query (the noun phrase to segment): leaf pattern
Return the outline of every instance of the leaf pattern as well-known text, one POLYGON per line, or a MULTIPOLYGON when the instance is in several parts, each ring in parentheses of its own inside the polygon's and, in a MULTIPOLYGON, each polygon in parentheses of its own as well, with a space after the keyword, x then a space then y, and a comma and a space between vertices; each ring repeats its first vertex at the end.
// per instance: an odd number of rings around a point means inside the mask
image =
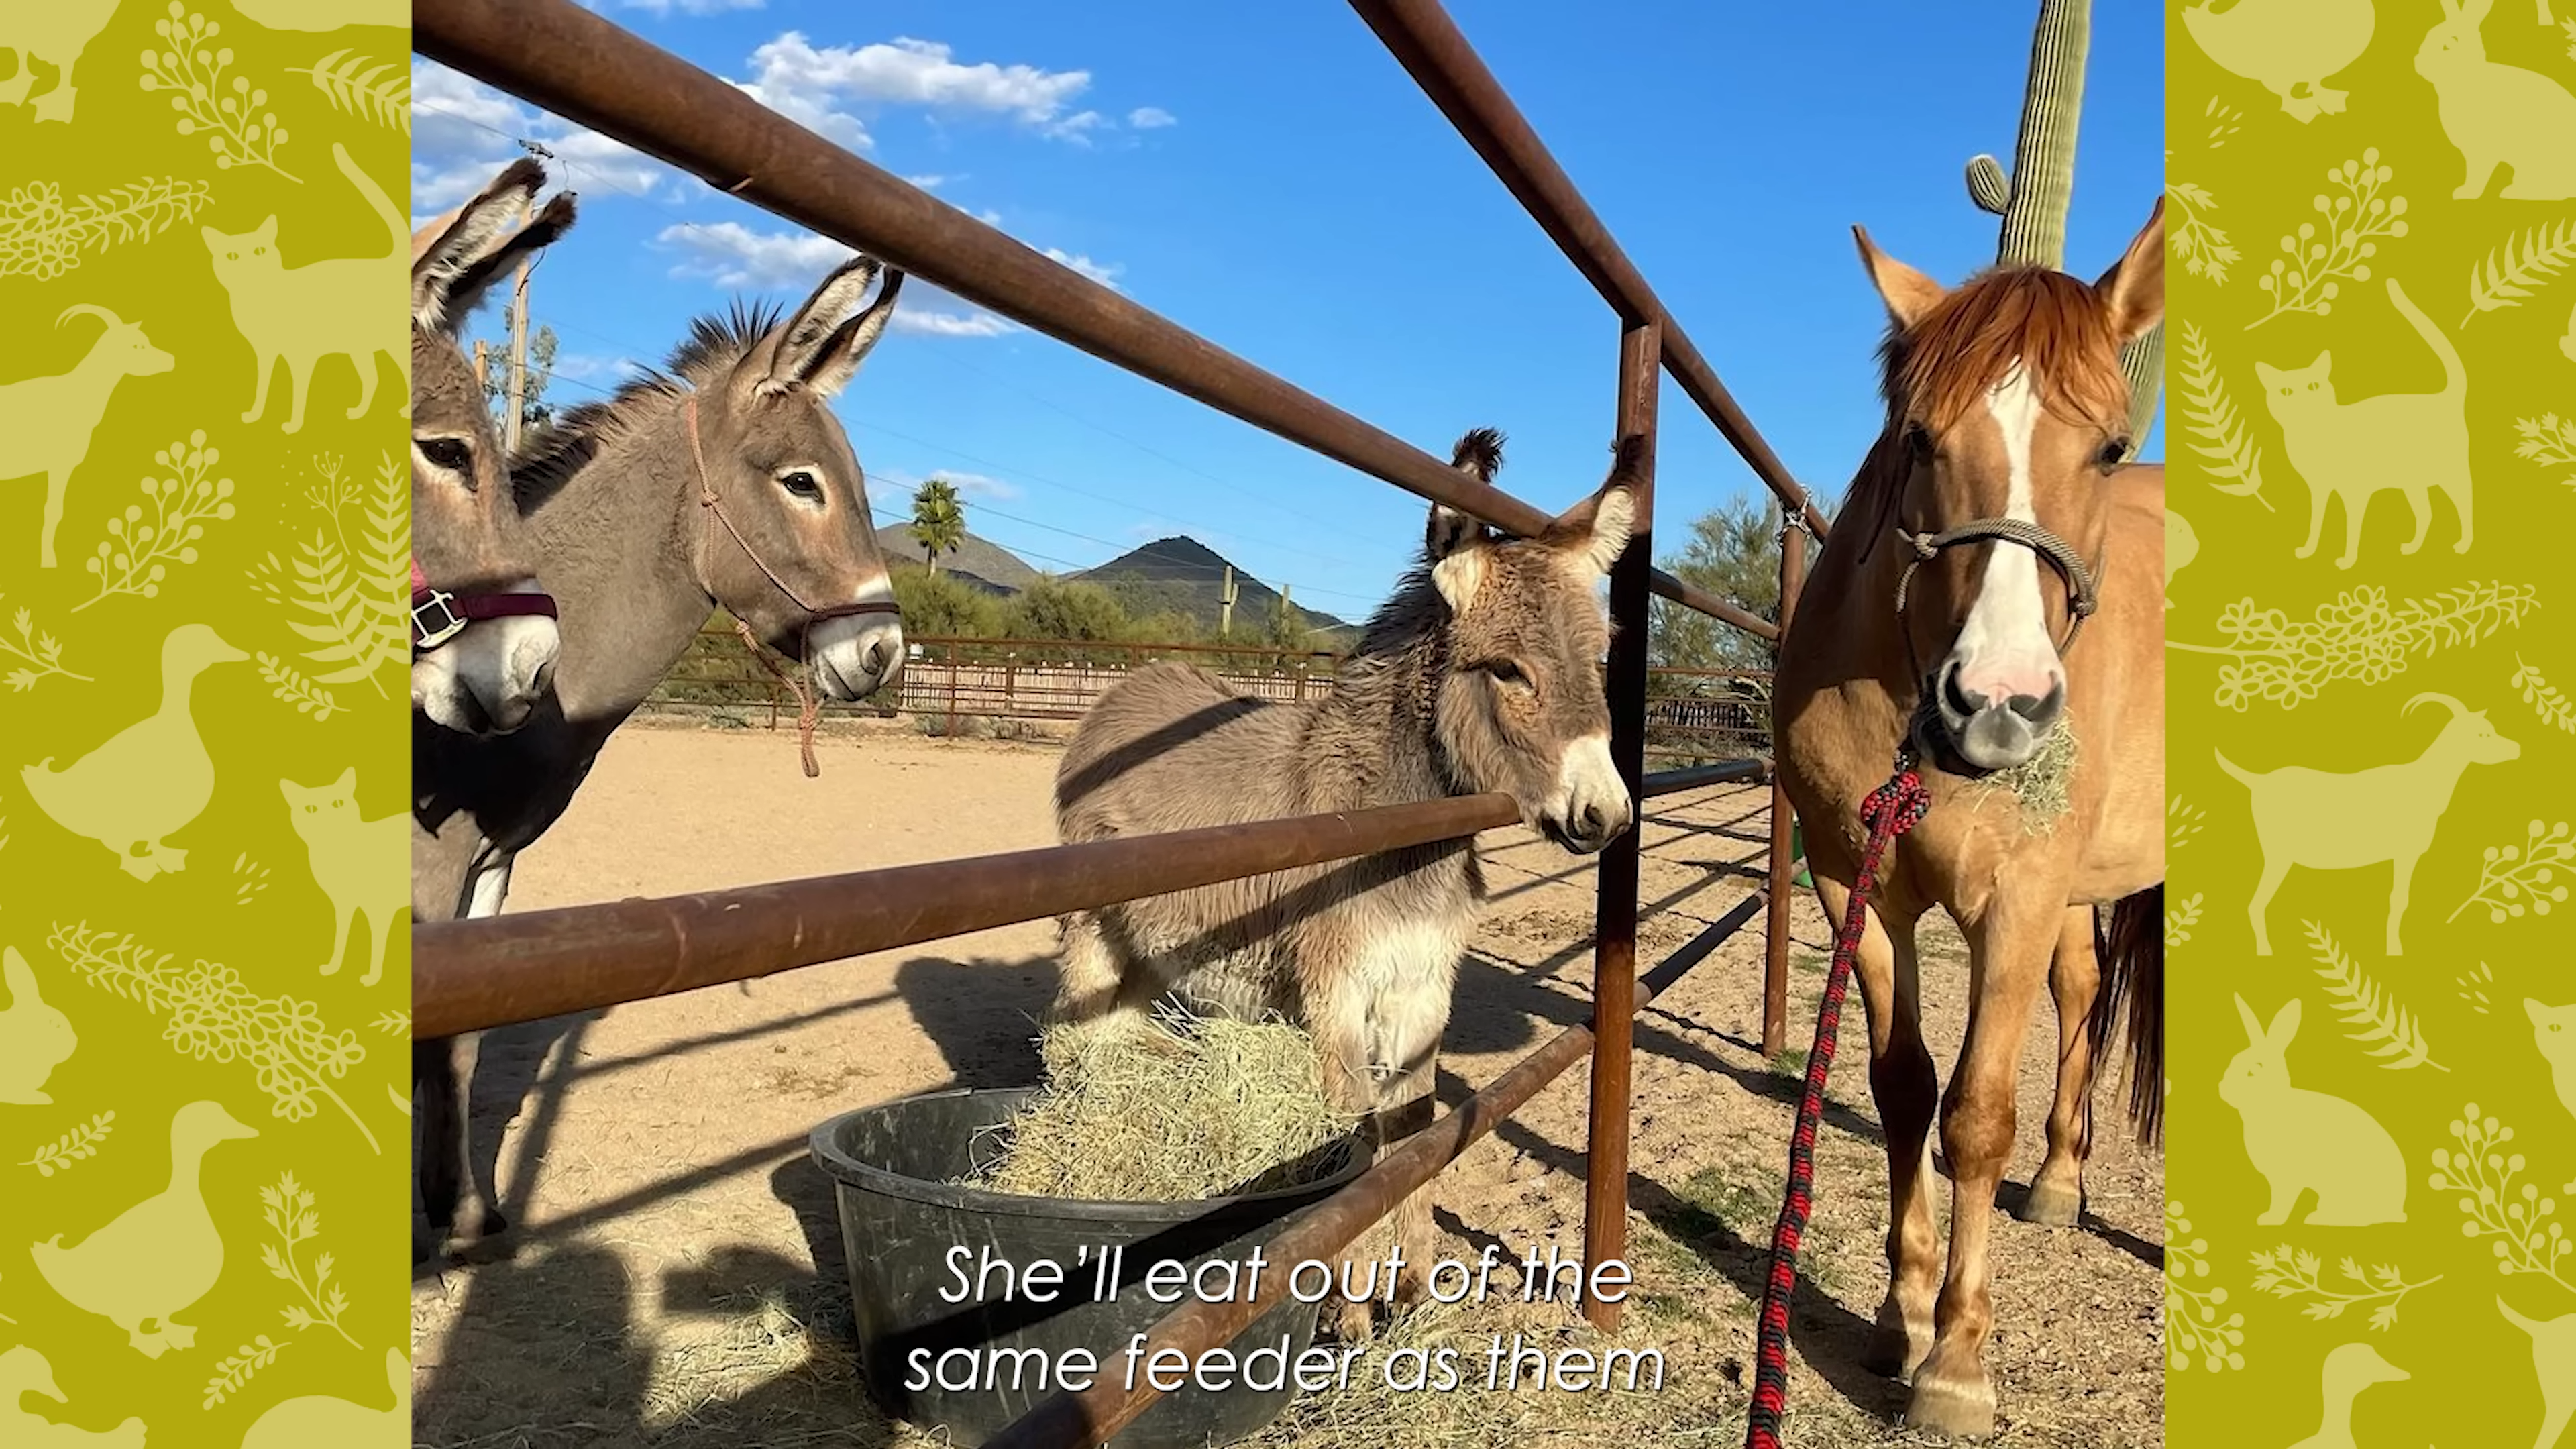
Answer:
POLYGON ((2418 1021, 2383 987, 2369 979, 2319 922, 2304 922, 2319 975, 2326 980, 2328 995, 2336 1001, 2335 1010, 2346 1026, 2345 1038, 2358 1042, 2375 1044, 2366 1052, 2388 1070, 2402 1070, 2428 1065, 2444 1073, 2450 1069, 2432 1060, 2418 1021))
POLYGON ((88 1123, 64 1134, 53 1143, 38 1149, 32 1157, 19 1165, 35 1168, 41 1176, 48 1177, 68 1168, 71 1163, 96 1156, 99 1144, 112 1132, 115 1113, 111 1110, 93 1115, 88 1123))
POLYGON ((2486 847, 2478 887, 2445 921, 2454 920, 2473 905, 2484 905, 2492 925, 2523 916, 2527 910, 2536 917, 2549 915, 2554 904, 2567 900, 2568 886, 2554 883, 2557 873, 2576 861, 2576 840, 2571 839, 2570 826, 2563 821, 2545 830, 2541 820, 2529 821, 2525 846, 2486 847))
POLYGON ((2576 733, 2576 707, 2534 667, 2529 665, 2517 654, 2517 669, 2508 684, 2544 721, 2565 732, 2576 733))
POLYGON ((53 635, 35 631, 32 610, 22 607, 15 611, 10 623, 18 637, 14 642, 4 633, 0 633, 0 652, 21 661, 21 666, 10 671, 6 678, 12 692, 26 692, 45 677, 59 677, 78 682, 94 682, 90 676, 73 673, 62 666, 62 644, 53 635))
POLYGON ((147 522, 142 505, 130 505, 105 525, 110 538, 102 541, 84 567, 98 580, 99 593, 72 609, 76 614, 108 598, 123 595, 154 599, 173 564, 194 564, 207 522, 235 518, 233 479, 209 477, 221 460, 221 451, 208 445, 206 432, 195 429, 187 439, 154 452, 154 461, 172 474, 167 478, 144 477, 140 488, 152 511, 147 522))
POLYGON ((222 1405, 229 1396, 240 1391, 258 1371, 270 1365, 287 1344, 273 1341, 266 1334, 260 1334, 234 1354, 218 1361, 216 1374, 205 1384, 201 1407, 210 1410, 222 1405))
POLYGON ((410 79, 408 68, 370 59, 345 49, 332 51, 309 67, 289 67, 289 73, 302 74, 338 109, 383 126, 394 127, 409 135, 411 128, 410 79))
POLYGON ((2498 582, 2465 584, 2425 600, 2407 600, 2392 606, 2383 587, 2366 586, 2342 592, 2332 603, 2319 605, 2311 620, 2293 622, 2279 609, 2258 609, 2250 597, 2223 610, 2217 627, 2231 642, 2214 646, 2167 640, 2167 647, 2176 651, 2230 656, 2233 662, 2220 667, 2215 702, 2242 713, 2259 699, 2289 709, 2318 695, 2325 684, 2346 680, 2376 684, 2403 672, 2411 660, 2454 647, 2475 644, 2519 623, 2540 606, 2536 588, 2498 582))
MULTIPOLYGON (((2516 419, 2516 430, 2522 440, 2514 448, 2515 455, 2532 461, 2544 467, 2576 465, 2576 417, 2563 421, 2553 412, 2536 419, 2516 419)), ((2572 473, 2557 481, 2576 489, 2576 473, 2572 473)))
POLYGON ((312 678, 263 653, 259 663, 276 696, 324 719, 339 706, 328 685, 368 683, 381 698, 391 698, 381 676, 386 667, 409 660, 404 611, 409 572, 409 479, 386 453, 372 482, 364 485, 344 473, 341 460, 327 456, 316 461, 316 478, 307 499, 328 521, 298 548, 290 564, 271 552, 250 574, 254 590, 289 613, 288 628, 311 647, 301 651, 305 662, 320 667, 312 678), (353 512, 360 527, 353 542, 347 520, 353 512))
POLYGON ((2472 268, 2468 289, 2470 309, 2460 324, 2463 328, 2479 314, 2513 306, 2530 296, 2533 288, 2545 283, 2576 259, 2576 217, 2569 217, 2508 237, 2499 250, 2491 250, 2483 260, 2472 268))
POLYGON ((2167 194, 2179 216, 2179 221, 2169 224, 2167 241, 2171 255, 2181 261, 2189 274, 2207 276, 2215 284, 2224 285, 2227 267, 2239 259, 2240 252, 2229 242, 2226 233, 2208 222, 2206 216, 2217 209, 2217 201, 2205 188, 2191 183, 2177 182, 2168 184, 2167 194))
POLYGON ((2369 1316, 2369 1328, 2383 1332, 2395 1323, 2398 1308, 2407 1294, 2442 1280, 2440 1273, 2420 1282, 2408 1282, 2396 1266, 2379 1263, 2365 1272, 2357 1260, 2347 1255, 2337 1264, 2343 1279, 2353 1285, 2349 1290, 2327 1286, 2320 1277, 2321 1261, 2316 1254, 2284 1245, 2276 1249, 2251 1253, 2251 1264, 2257 1271, 2251 1287, 2279 1298, 2311 1298, 2301 1311, 2310 1319, 2320 1321, 2338 1318, 2349 1308, 2364 1304, 2375 1304, 2369 1316))
POLYGON ((353 1348, 360 1346, 339 1322, 349 1303, 341 1286, 330 1283, 334 1265, 333 1254, 324 1251, 315 1259, 309 1275, 296 1258, 297 1248, 319 1236, 319 1224, 313 1192, 300 1186, 290 1170, 282 1174, 278 1185, 260 1188, 264 1220, 279 1241, 261 1244, 261 1257, 271 1276, 290 1283, 305 1302, 281 1309, 287 1327, 298 1331, 317 1326, 329 1327, 353 1348))
POLYGON ((2188 432, 2195 439, 2192 450, 2207 461, 2210 475, 2238 480, 2234 486, 2212 483, 2222 493, 2253 497, 2269 511, 2278 511, 2262 496, 2261 449, 2249 436, 2241 414, 2227 392, 2210 353, 2205 335, 2187 320, 2182 323, 2181 378, 2188 432))
POLYGON ((0 204, 0 277, 21 275, 48 281, 78 267, 84 254, 107 251, 119 244, 147 240, 180 223, 193 220, 211 200, 210 187, 202 181, 147 177, 96 195, 82 194, 66 205, 59 186, 42 181, 14 187, 0 204))

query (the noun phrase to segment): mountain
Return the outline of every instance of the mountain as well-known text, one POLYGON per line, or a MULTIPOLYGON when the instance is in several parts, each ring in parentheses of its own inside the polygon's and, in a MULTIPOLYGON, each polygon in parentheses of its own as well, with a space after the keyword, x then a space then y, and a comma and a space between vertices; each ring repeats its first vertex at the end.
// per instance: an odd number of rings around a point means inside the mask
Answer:
MULTIPOLYGON (((1131 608, 1143 610, 1166 606, 1197 620, 1213 634, 1220 620, 1222 588, 1228 568, 1232 566, 1238 589, 1234 617, 1237 629, 1258 632, 1277 606, 1280 594, 1195 539, 1177 536, 1159 539, 1072 577, 1114 588, 1138 601, 1131 608)), ((1316 640, 1320 645, 1346 644, 1356 639, 1357 627, 1333 616, 1298 605, 1297 611, 1305 628, 1332 636, 1316 640)))
MULTIPOLYGON (((959 548, 942 554, 938 571, 953 575, 1000 597, 1014 594, 1038 577, 1040 572, 999 545, 968 532, 959 548)), ((926 553, 907 524, 883 525, 876 530, 877 541, 889 558, 920 564, 926 553)))

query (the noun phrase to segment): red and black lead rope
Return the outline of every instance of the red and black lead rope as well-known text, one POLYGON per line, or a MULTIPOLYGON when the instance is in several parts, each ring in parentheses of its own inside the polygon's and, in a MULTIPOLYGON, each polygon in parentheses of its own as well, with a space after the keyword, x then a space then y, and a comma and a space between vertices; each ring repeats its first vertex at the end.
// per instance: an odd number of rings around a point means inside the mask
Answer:
POLYGON ((1916 767, 1901 758, 1895 775, 1864 800, 1860 813, 1869 833, 1831 961, 1790 1150, 1788 1190, 1774 1233, 1770 1269, 1758 1322, 1755 1384, 1749 1413, 1747 1449, 1780 1449, 1787 1377, 1788 1326, 1797 1273, 1797 1251, 1812 1208, 1814 1153, 1829 1071, 1837 1043, 1840 1015, 1866 919, 1866 905, 1889 845, 1923 818, 1929 807, 1929 792, 1916 767))
POLYGON ((454 639, 472 623, 484 619, 526 616, 557 617, 556 601, 543 592, 511 592, 459 595, 433 587, 415 556, 410 563, 412 649, 415 655, 432 652, 454 639))

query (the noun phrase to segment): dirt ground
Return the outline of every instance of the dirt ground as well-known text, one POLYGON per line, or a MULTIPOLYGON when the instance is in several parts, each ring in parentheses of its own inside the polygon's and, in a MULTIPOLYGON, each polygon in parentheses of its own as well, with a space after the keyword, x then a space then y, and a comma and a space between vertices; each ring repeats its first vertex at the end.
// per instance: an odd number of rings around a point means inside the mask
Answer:
MULTIPOLYGON (((475 1109, 478 1147, 518 1228, 507 1260, 421 1270, 414 1283, 415 1442, 438 1449, 574 1445, 909 1446, 939 1443, 876 1415, 855 1376, 849 1297, 828 1183, 805 1155, 806 1133, 831 1114, 926 1090, 1035 1081, 1034 1020, 1053 988, 1053 925, 1038 923, 503 1032, 487 1038, 475 1109)), ((1803 1060, 1761 1059, 1759 921, 1696 968, 1638 1022, 1630 1237, 1637 1282, 1619 1344, 1664 1351, 1661 1391, 1326 1395, 1305 1398, 1257 1442, 1269 1449, 1358 1449, 1372 1445, 1722 1445, 1741 1441, 1754 1325, 1803 1060)), ((934 741, 885 725, 823 740, 819 780, 803 779, 791 735, 639 723, 613 740, 568 816, 518 867, 511 910, 729 886, 1052 844, 1049 793, 1057 752, 1043 744, 934 741)), ((2106 1082, 2085 1225, 2056 1232, 1996 1214, 1994 1374, 2005 1446, 2161 1445, 2162 1160, 2129 1144, 2106 1082)), ((1853 1008, 1819 1148, 1819 1199, 1793 1324, 1791 1445, 1917 1443, 1891 1428, 1903 1391, 1856 1362, 1884 1285, 1885 1166, 1853 1008)), ((1485 838, 1494 902, 1462 974, 1445 1046, 1440 1096, 1455 1104, 1559 1028, 1586 1019, 1593 867, 1516 828, 1485 838)), ((1581 1247, 1586 1072, 1576 1067, 1437 1181, 1442 1256, 1581 1247)), ((1747 895, 1763 868, 1767 791, 1724 787, 1658 800, 1645 830, 1643 961, 1658 960, 1747 895)), ((1516 1273, 1486 1306, 1430 1309, 1392 1330, 1406 1342, 1456 1341, 1474 1358, 1496 1330, 1570 1347, 1599 1339, 1563 1306, 1518 1304, 1516 1273)), ((2010 1201, 2037 1166, 2053 1071, 2053 1022, 2044 1011, 2025 1055, 2010 1201)), ((1925 971, 1927 1030, 1946 1077, 1964 1023, 1964 954, 1949 946, 1925 971)), ((1796 910, 1791 1042, 1811 1034, 1828 932, 1809 893, 1796 910)))

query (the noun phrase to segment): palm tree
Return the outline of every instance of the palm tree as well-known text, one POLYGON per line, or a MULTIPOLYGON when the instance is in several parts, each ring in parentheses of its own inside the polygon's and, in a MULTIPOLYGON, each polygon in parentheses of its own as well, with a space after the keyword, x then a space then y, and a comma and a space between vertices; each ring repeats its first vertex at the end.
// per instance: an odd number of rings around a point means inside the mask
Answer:
POLYGON ((922 546, 931 574, 936 575, 938 558, 942 552, 953 552, 962 545, 966 532, 962 503, 954 485, 943 478, 932 478, 921 485, 914 496, 911 530, 916 541, 922 546))

